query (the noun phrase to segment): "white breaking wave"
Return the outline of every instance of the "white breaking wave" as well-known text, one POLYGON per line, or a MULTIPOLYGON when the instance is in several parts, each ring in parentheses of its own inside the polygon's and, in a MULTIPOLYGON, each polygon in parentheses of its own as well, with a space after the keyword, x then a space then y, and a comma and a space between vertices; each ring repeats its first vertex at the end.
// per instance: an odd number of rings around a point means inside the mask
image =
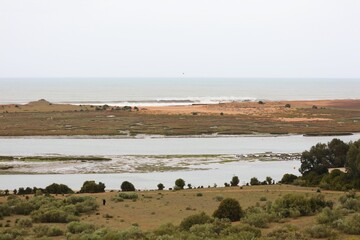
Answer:
POLYGON ((85 105, 99 105, 120 106, 176 106, 191 105, 198 104, 196 105, 207 104, 214 104, 234 102, 250 102, 257 101, 257 98, 247 97, 187 97, 185 98, 170 97, 166 98, 151 99, 141 100, 130 100, 120 101, 122 100, 116 101, 70 101, 56 102, 62 104, 85 105))

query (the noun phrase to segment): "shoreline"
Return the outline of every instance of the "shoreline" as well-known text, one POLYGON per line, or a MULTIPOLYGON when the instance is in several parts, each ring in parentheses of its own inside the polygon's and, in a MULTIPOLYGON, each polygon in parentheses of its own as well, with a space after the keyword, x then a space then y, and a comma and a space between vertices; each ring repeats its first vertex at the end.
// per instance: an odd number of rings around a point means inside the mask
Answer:
POLYGON ((314 137, 327 137, 346 136, 350 136, 360 134, 360 132, 351 132, 347 133, 327 133, 305 134, 288 133, 286 134, 278 133, 268 134, 264 133, 255 134, 257 133, 251 134, 225 135, 215 134, 217 135, 150 135, 142 134, 135 136, 113 135, 32 135, 12 136, 0 135, 0 139, 161 139, 184 138, 235 138, 242 137, 246 138, 257 137, 282 137, 291 136, 314 137))

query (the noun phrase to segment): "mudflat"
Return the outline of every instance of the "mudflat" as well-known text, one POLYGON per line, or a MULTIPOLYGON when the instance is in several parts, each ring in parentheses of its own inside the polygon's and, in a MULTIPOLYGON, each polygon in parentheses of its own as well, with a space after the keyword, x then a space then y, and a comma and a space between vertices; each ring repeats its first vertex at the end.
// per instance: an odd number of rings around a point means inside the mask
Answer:
POLYGON ((128 108, 111 106, 76 105, 62 104, 53 104, 45 100, 41 100, 22 105, 0 105, 0 136, 62 136, 67 135, 71 136, 80 135, 116 135, 131 136, 142 134, 171 136, 180 135, 205 135, 217 134, 222 135, 259 134, 293 134, 328 135, 346 134, 354 132, 360 132, 360 99, 353 100, 328 100, 306 101, 281 101, 259 102, 236 102, 206 105, 173 106, 128 108))

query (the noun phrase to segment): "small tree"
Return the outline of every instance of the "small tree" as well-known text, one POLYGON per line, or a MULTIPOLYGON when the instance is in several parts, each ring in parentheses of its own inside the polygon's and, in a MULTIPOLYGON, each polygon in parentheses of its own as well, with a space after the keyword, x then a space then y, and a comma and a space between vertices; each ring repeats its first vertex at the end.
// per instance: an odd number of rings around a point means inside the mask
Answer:
POLYGON ((182 179, 180 178, 175 181, 175 186, 179 188, 179 189, 183 189, 185 185, 185 181, 182 179))
POLYGON ((160 183, 157 185, 158 189, 158 190, 162 190, 166 187, 161 183, 160 183))
POLYGON ((135 191, 135 188, 133 184, 127 181, 124 181, 121 185, 121 190, 124 191, 135 191))
POLYGON ((68 187, 68 186, 63 184, 59 184, 53 183, 45 188, 46 193, 55 194, 69 194, 73 193, 73 190, 68 187))
POLYGON ((268 176, 267 178, 266 176, 266 181, 268 185, 271 185, 273 180, 272 178, 268 176))
POLYGON ((228 219, 233 222, 235 221, 239 221, 241 217, 243 217, 244 214, 242 210, 238 201, 234 199, 230 198, 225 198, 227 199, 222 200, 217 210, 214 212, 213 217, 221 219, 225 219, 224 218, 228 219))
POLYGON ((239 182, 240 182, 238 176, 233 176, 233 177, 230 183, 232 187, 233 186, 238 186, 239 182))
POLYGON ((284 174, 281 180, 281 183, 286 184, 292 184, 298 177, 296 175, 290 174, 284 174))
POLYGON ((286 104, 285 107, 286 108, 291 108, 291 105, 290 104, 286 104))
POLYGON ((105 184, 104 184, 100 182, 98 183, 100 184, 96 184, 95 181, 85 181, 80 191, 82 193, 92 193, 105 192, 105 184))
POLYGON ((250 179, 250 184, 253 185, 260 185, 260 181, 255 177, 254 177, 250 179))

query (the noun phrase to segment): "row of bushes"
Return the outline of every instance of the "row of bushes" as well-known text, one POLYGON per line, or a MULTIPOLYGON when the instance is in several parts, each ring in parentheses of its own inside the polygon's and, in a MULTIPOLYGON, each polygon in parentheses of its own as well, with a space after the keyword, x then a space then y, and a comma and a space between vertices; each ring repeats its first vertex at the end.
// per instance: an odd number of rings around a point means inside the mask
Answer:
MULTIPOLYGON (((13 192, 14 195, 26 195, 35 194, 39 195, 44 194, 73 194, 74 192, 73 190, 66 185, 62 184, 53 183, 45 188, 36 188, 38 187, 30 188, 30 187, 15 189, 13 192)), ((79 192, 82 193, 94 193, 105 192, 105 184, 101 182, 97 183, 94 181, 85 181, 79 192)), ((124 181, 121 185, 121 190, 124 191, 134 191, 136 190, 133 184, 127 181, 124 181)), ((10 190, 4 190, 6 191, 2 191, 4 196, 5 195, 9 195, 10 190)))

